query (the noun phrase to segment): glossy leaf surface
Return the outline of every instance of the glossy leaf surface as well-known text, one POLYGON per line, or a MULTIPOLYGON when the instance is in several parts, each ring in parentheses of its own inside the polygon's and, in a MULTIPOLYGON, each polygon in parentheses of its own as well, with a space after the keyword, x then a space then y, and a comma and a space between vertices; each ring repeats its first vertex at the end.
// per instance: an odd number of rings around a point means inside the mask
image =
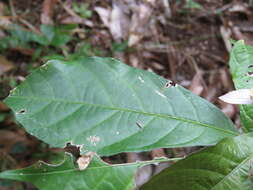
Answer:
POLYGON ((191 155, 185 159, 178 162, 171 167, 166 169, 151 179, 151 181, 144 185, 140 190, 152 190, 156 189, 163 190, 249 190, 253 189, 253 133, 231 138, 227 138, 223 140, 215 146, 207 148, 197 153, 191 155))
POLYGON ((112 155, 120 152, 135 151, 143 151, 163 147, 176 147, 214 144, 225 137, 238 135, 232 123, 224 114, 213 105, 180 86, 175 86, 167 80, 153 73, 133 68, 110 58, 85 58, 78 61, 68 62, 52 61, 33 72, 22 84, 12 91, 6 102, 15 113, 17 119, 26 129, 30 133, 54 147, 64 147, 67 142, 82 146, 82 152, 88 150, 103 155, 112 155))
MULTIPOLYGON (((253 69, 253 47, 251 46, 245 45, 244 41, 239 41, 235 43, 230 55, 230 62, 229 60, 231 75, 232 73, 232 78, 235 85, 236 89, 251 89, 253 86, 253 73, 252 75, 253 69)), ((252 104, 250 105, 240 105, 241 120, 245 131, 253 131, 253 106, 252 104)))
POLYGON ((64 162, 58 165, 53 165, 47 164, 43 162, 39 162, 27 168, 17 170, 13 170, 7 171, 0 173, 0 178, 16 180, 29 182, 33 184, 41 190, 68 190, 72 189, 75 190, 79 189, 86 190, 132 190, 135 186, 135 181, 134 177, 138 168, 148 164, 156 163, 160 161, 168 161, 167 159, 163 159, 150 161, 127 164, 109 165, 99 159, 96 155, 86 169, 81 171, 75 167, 71 154, 66 154, 64 162))

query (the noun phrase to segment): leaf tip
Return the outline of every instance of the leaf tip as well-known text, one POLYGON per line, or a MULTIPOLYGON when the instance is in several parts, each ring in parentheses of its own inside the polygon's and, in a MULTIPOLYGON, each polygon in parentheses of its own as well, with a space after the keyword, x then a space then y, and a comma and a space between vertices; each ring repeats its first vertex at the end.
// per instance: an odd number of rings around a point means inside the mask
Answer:
POLYGON ((234 104, 253 104, 253 94, 252 90, 248 89, 241 89, 233 91, 226 93, 226 94, 219 97, 219 99, 227 103, 234 104))

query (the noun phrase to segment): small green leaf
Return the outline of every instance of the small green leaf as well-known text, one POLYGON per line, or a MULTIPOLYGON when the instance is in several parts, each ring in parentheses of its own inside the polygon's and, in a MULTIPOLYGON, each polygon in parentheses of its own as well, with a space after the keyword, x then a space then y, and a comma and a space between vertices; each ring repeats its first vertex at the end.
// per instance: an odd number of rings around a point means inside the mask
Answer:
POLYGON ((193 0, 187 0, 186 3, 185 8, 194 9, 203 9, 203 6, 202 5, 198 3, 193 0))
POLYGON ((57 26, 49 25, 41 25, 41 27, 40 28, 43 34, 44 40, 47 45, 51 45, 55 47, 60 47, 64 45, 69 42, 72 38, 71 34, 70 33, 71 30, 77 26, 75 25, 69 24, 71 25, 61 25, 57 26))
POLYGON ((81 152, 89 151, 96 152, 101 155, 112 155, 120 152, 135 151, 144 151, 162 147, 176 147, 214 144, 225 137, 238 135, 230 119, 213 105, 178 85, 174 86, 171 82, 153 73, 133 68, 111 58, 102 58, 92 57, 69 62, 59 61, 51 61, 35 71, 19 86, 10 94, 6 101, 15 113, 17 119, 26 129, 30 133, 54 147, 64 147, 68 142, 82 146, 81 152))
MULTIPOLYGON (((72 156, 70 154, 66 154, 65 159, 63 162, 57 165, 47 164, 41 161, 27 168, 7 171, 0 173, 0 178, 16 180, 29 182, 33 184, 41 190, 62 190, 62 188, 67 189, 71 189, 78 190, 76 189, 89 190, 131 190, 135 187, 135 183, 134 179, 137 169, 148 164, 151 164, 159 162, 156 160, 146 161, 127 164, 109 165, 104 162, 99 158, 96 155, 86 169, 81 171, 75 167, 72 156)), ((167 161, 171 161, 168 159, 161 159, 158 161, 167 161)), ((170 159, 173 160, 178 160, 176 159, 170 159)))
MULTIPOLYGON (((252 76, 253 68, 253 47, 251 46, 245 45, 244 41, 240 40, 234 44, 234 46, 231 51, 229 63, 233 81, 236 89, 251 89, 253 86, 253 74, 252 76)), ((244 131, 249 132, 249 131, 253 131, 253 105, 241 105, 240 108, 241 120, 244 127, 244 131)))
POLYGON ((77 13, 83 18, 90 18, 92 15, 92 11, 91 11, 88 9, 89 7, 90 6, 86 3, 77 3, 73 2, 72 4, 73 6, 73 10, 77 13))
POLYGON ((4 113, 0 113, 0 122, 4 121, 6 117, 6 114, 4 113))
POLYGON ((46 39, 49 43, 52 41, 55 36, 55 27, 52 25, 48 25, 42 24, 40 27, 41 32, 42 32, 46 39))
POLYGON ((128 41, 124 41, 119 43, 117 42, 112 43, 112 49, 111 47, 112 51, 113 52, 123 52, 127 50, 128 48, 128 41))
POLYGON ((185 159, 181 160, 154 177, 147 183, 142 186, 141 190, 152 190, 156 189, 163 190, 231 190, 249 190, 253 189, 253 139, 253 133, 231 138, 227 138, 223 140, 215 146, 207 148, 197 153, 191 155, 185 159))

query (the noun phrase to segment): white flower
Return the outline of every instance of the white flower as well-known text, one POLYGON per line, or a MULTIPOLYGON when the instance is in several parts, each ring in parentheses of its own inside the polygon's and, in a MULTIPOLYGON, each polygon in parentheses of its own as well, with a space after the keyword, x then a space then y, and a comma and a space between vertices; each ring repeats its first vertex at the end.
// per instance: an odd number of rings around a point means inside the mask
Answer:
POLYGON ((253 104, 253 89, 240 89, 238 90, 232 91, 226 94, 219 97, 219 99, 221 99, 223 101, 227 103, 234 104, 253 104))

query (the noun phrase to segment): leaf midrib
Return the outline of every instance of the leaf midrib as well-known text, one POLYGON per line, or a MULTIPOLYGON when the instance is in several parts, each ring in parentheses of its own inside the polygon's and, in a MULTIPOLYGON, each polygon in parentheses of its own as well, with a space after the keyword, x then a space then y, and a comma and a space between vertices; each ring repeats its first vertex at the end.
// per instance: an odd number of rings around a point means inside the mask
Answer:
POLYGON ((216 130, 221 131, 224 133, 226 133, 234 135, 238 135, 238 133, 228 130, 223 129, 216 126, 204 123, 194 120, 184 118, 167 114, 161 114, 146 112, 143 111, 130 109, 117 107, 112 107, 99 104, 93 104, 82 101, 83 102, 78 101, 74 101, 59 99, 53 99, 37 97, 20 96, 16 96, 10 95, 7 100, 10 98, 24 99, 44 101, 59 102, 67 103, 72 104, 77 104, 93 106, 111 110, 115 110, 127 112, 136 113, 145 115, 158 117, 168 119, 172 119, 177 120, 183 122, 190 123, 196 125, 198 125, 204 127, 211 128, 216 130))
MULTIPOLYGON (((142 167, 146 165, 151 164, 166 162, 177 161, 182 159, 184 159, 179 157, 177 158, 169 158, 165 160, 154 160, 142 161, 131 163, 118 164, 110 165, 106 163, 103 165, 89 167, 82 171, 101 169, 107 168, 111 168, 130 167, 134 167, 134 166, 138 167, 142 167)), ((67 169, 59 171, 51 171, 40 173, 28 173, 22 174, 22 176, 26 176, 45 175, 62 174, 63 172, 63 174, 71 172, 74 172, 81 171, 77 168, 73 168, 71 169, 67 169)), ((4 174, 5 172, 2 172, 4 175, 14 176, 18 176, 21 175, 22 171, 19 172, 19 173, 4 174)), ((60 167, 63 165, 50 165, 53 167, 60 167)), ((0 174, 0 179, 1 177, 1 173, 0 174)), ((60 164, 64 164, 64 161, 63 163, 60 164)))
POLYGON ((253 158, 253 154, 251 154, 247 157, 237 166, 227 175, 213 187, 209 190, 215 190, 215 188, 229 177, 235 173, 233 172, 236 172, 239 168, 240 170, 240 167, 248 161, 252 159, 253 158))

